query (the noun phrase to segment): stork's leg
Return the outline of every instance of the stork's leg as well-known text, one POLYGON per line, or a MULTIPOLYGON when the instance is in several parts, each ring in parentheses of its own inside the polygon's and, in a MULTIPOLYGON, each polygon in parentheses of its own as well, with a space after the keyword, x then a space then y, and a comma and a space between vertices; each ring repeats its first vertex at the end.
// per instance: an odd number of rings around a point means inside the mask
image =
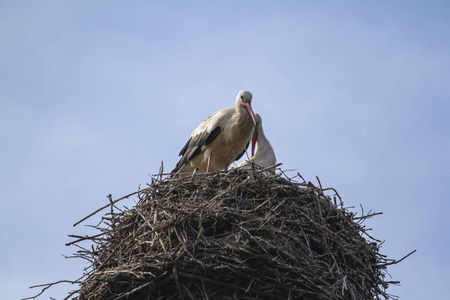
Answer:
POLYGON ((212 156, 212 152, 210 152, 208 158, 207 167, 206 172, 209 173, 210 169, 211 158, 212 156))
POLYGON ((229 165, 231 164, 226 164, 224 170, 227 171, 228 171, 229 165))

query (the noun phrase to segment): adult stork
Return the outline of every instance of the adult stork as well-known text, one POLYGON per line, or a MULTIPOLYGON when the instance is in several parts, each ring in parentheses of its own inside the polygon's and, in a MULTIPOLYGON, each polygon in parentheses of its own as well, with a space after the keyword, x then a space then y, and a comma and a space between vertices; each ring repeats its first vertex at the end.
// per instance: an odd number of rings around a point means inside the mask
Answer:
POLYGON ((248 91, 242 90, 237 94, 235 107, 225 108, 214 113, 201 122, 197 128, 192 133, 189 139, 178 155, 182 156, 171 174, 176 173, 183 177, 191 174, 194 172, 208 172, 223 169, 227 170, 229 165, 236 160, 240 159, 245 152, 251 138, 256 122, 254 114, 251 106, 252 94, 248 91))
MULTIPOLYGON (((277 162, 273 147, 269 141, 266 137, 263 130, 262 123, 262 119, 259 114, 255 114, 256 124, 257 122, 252 140, 252 156, 243 162, 231 168, 240 168, 248 170, 253 170, 264 169, 268 167, 274 166, 277 162), (254 145, 256 142, 256 152, 253 156, 254 150, 254 145)), ((275 167, 267 169, 271 173, 275 173, 275 167)), ((266 172, 264 173, 267 175, 270 173, 266 172)))

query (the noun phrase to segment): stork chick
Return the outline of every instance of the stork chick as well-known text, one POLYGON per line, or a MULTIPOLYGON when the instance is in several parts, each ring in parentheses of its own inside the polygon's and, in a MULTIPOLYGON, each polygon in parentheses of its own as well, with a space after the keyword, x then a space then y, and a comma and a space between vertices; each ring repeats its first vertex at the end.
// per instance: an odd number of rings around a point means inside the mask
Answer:
MULTIPOLYGON (((273 147, 269 141, 266 137, 263 130, 262 123, 262 119, 259 114, 256 114, 255 117, 257 125, 256 125, 252 141, 252 156, 243 162, 231 168, 241 168, 247 170, 253 170, 262 169, 273 166, 277 163, 276 158, 273 147), (256 141, 256 153, 253 155, 254 144, 256 141)), ((275 167, 267 169, 271 173, 275 173, 275 167)), ((267 175, 270 173, 266 172, 264 173, 267 175)))

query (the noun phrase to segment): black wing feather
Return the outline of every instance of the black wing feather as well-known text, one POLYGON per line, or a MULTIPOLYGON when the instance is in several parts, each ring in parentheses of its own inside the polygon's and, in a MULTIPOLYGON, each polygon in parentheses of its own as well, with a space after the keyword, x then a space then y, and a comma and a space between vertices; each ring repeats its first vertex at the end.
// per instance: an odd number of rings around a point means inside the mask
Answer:
POLYGON ((239 154, 235 160, 236 161, 240 159, 245 153, 247 150, 249 146, 250 142, 248 142, 245 148, 241 154, 239 154))
POLYGON ((181 156, 185 154, 190 142, 192 138, 189 138, 189 139, 181 150, 178 156, 181 156))
POLYGON ((213 142, 214 139, 218 136, 221 131, 221 127, 219 126, 218 126, 212 130, 205 140, 204 144, 207 146, 208 145, 213 142))
POLYGON ((222 127, 218 126, 209 133, 206 131, 196 136, 190 138, 182 149, 179 154, 181 157, 175 168, 172 171, 172 173, 176 173, 188 162, 198 155, 201 151, 202 146, 206 146, 212 143, 215 139, 221 132, 221 128, 222 127))

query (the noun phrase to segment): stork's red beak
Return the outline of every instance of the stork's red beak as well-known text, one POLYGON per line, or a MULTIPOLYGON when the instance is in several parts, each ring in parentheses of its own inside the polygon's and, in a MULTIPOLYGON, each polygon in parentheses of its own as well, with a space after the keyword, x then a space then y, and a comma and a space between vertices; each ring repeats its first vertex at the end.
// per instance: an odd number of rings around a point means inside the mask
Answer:
POLYGON ((253 135, 251 141, 251 157, 255 156, 254 155, 255 149, 255 145, 257 140, 258 134, 257 128, 255 127, 253 135))
POLYGON ((253 111, 250 103, 244 103, 244 106, 246 110, 252 119, 254 123, 255 127, 256 126, 256 122, 255 118, 254 113, 253 111))

